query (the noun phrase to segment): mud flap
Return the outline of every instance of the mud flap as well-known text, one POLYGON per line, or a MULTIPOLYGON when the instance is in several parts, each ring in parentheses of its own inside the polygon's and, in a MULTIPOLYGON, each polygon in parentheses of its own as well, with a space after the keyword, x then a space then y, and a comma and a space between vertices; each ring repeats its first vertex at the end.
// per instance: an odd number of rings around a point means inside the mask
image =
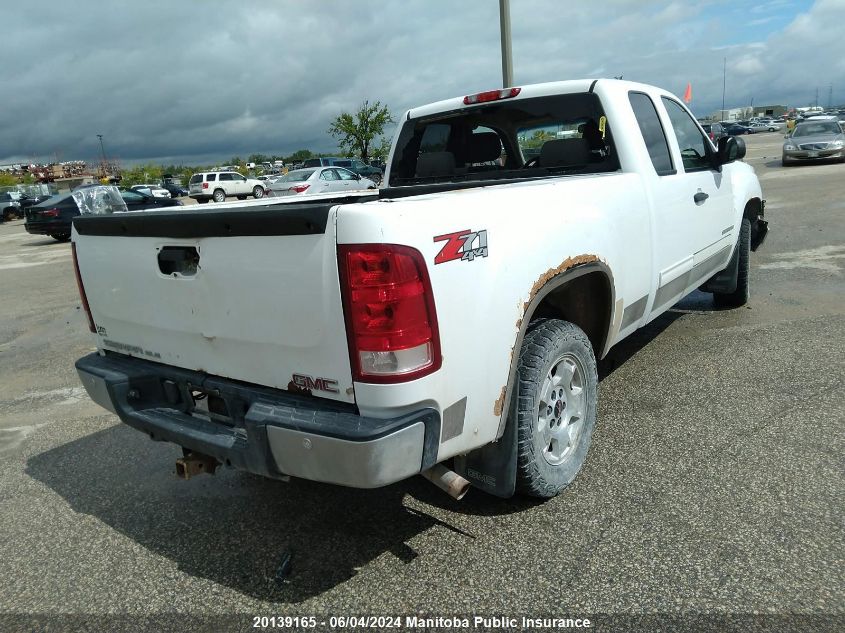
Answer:
POLYGON ((455 470, 471 482, 474 487, 498 497, 507 498, 514 496, 516 480, 517 444, 516 409, 519 398, 519 375, 517 371, 514 382, 514 391, 511 397, 506 426, 502 436, 495 442, 475 450, 466 455, 456 457, 454 461, 455 470))

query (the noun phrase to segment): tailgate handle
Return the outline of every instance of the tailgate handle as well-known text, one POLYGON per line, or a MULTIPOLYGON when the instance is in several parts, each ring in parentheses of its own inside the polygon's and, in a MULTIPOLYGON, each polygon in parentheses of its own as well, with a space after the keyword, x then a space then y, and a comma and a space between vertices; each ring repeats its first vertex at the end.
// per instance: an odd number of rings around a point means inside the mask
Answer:
POLYGON ((196 247, 192 246, 165 246, 160 248, 157 257, 159 270, 162 274, 170 276, 181 276, 188 277, 196 275, 199 265, 200 256, 196 247))

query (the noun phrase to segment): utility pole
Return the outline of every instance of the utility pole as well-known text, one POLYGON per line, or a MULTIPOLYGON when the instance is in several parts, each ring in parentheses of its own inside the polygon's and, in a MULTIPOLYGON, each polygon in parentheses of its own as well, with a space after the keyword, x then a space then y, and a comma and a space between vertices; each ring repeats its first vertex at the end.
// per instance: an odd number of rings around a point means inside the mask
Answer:
POLYGON ((828 110, 832 109, 832 84, 829 85, 828 102, 828 110))
POLYGON ((818 107, 819 97, 819 90, 817 86, 815 93, 815 106, 818 107))
POLYGON ((725 101, 726 79, 726 56, 723 60, 723 88, 722 103, 721 116, 721 120, 725 120, 725 101))
POLYGON ((499 0, 500 16, 501 49, 502 61, 503 88, 513 87, 513 69, 512 58, 511 31, 510 12, 509 8, 510 0, 499 0))
POLYGON ((102 160, 105 165, 106 162, 106 157, 104 149, 103 140, 103 135, 101 134, 97 134, 99 141, 101 149, 101 154, 102 160))

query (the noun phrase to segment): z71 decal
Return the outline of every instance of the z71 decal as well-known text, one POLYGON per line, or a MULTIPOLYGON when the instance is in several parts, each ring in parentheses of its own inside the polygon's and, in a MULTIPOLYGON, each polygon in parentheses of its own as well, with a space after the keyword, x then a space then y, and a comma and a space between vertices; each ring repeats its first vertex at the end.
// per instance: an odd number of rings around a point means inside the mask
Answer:
POLYGON ((472 261, 477 257, 488 257, 487 230, 477 231, 463 230, 434 237, 433 242, 446 241, 434 260, 435 265, 455 260, 472 261))

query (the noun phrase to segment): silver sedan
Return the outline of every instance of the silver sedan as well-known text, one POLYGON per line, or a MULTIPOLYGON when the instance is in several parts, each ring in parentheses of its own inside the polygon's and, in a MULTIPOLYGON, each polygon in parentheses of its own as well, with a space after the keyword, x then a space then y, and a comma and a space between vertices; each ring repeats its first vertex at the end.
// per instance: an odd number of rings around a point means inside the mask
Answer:
POLYGON ((810 160, 816 160, 837 159, 841 162, 845 162, 845 134, 837 121, 818 120, 820 121, 806 121, 798 124, 786 140, 783 146, 782 162, 784 166, 798 162, 810 160))
POLYGON ((377 188, 376 184, 372 181, 343 168, 337 167, 318 167, 293 170, 267 184, 268 194, 274 197, 279 197, 295 195, 315 195, 377 188))

